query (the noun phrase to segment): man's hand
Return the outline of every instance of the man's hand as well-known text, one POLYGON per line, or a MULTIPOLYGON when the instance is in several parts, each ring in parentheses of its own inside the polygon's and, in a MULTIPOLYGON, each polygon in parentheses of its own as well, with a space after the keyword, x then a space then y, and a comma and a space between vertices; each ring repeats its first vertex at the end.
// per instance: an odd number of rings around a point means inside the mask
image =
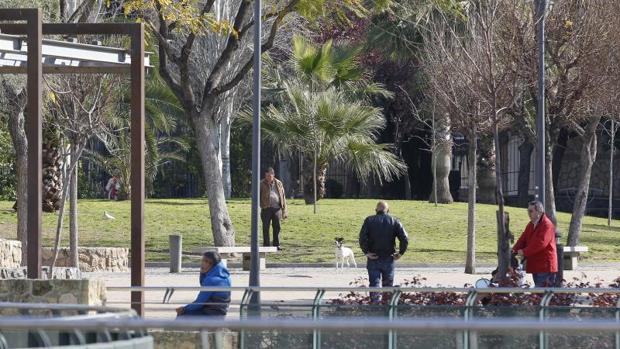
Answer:
POLYGON ((366 256, 368 259, 374 260, 378 259, 378 256, 374 253, 367 253, 366 256))
POLYGON ((523 250, 521 249, 520 248, 517 252, 518 255, 522 257, 524 257, 523 250))
POLYGON ((288 217, 288 212, 284 211, 286 212, 283 212, 283 216, 282 217, 283 219, 287 219, 288 217))
POLYGON ((184 307, 182 306, 177 308, 176 307, 176 311, 177 315, 182 315, 184 310, 184 307))
POLYGON ((392 255, 392 256, 395 261, 401 258, 402 255, 399 253, 395 253, 393 254, 392 255))

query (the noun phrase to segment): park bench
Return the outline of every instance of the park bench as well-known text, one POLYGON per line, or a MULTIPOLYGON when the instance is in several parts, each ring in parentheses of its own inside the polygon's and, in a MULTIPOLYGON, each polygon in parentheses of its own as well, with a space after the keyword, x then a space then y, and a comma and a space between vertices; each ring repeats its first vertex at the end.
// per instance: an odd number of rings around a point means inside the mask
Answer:
POLYGON ((563 246, 564 260, 564 270, 576 270, 578 266, 578 258, 581 253, 588 252, 588 246, 563 246))
MULTIPOLYGON (((222 261, 227 265, 227 259, 223 257, 241 253, 242 255, 242 266, 243 270, 250 270, 251 258, 251 247, 247 246, 225 246, 223 247, 205 247, 196 249, 191 252, 193 252, 201 254, 208 251, 214 251, 219 253, 222 257, 222 261)), ((267 247, 261 246, 259 248, 260 270, 266 269, 266 259, 267 253, 274 253, 278 252, 277 247, 267 247)))

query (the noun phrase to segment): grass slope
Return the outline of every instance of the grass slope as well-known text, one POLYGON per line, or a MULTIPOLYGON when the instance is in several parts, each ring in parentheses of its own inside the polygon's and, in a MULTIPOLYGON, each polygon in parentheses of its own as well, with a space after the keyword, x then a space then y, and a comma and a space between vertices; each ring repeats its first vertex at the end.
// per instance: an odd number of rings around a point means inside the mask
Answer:
MULTIPOLYGON (((346 245, 353 248, 359 264, 364 261, 356 241, 362 221, 367 215, 372 214, 376 200, 347 199, 343 200, 326 199, 319 202, 319 214, 314 215, 311 207, 298 200, 291 200, 289 218, 282 225, 281 241, 285 251, 269 259, 278 262, 333 262, 333 237, 344 237, 346 245)), ((390 201, 391 213, 402 221, 410 237, 410 248, 402 260, 412 263, 441 264, 464 264, 466 245, 467 203, 434 206, 424 201, 390 201)), ((213 245, 206 199, 153 199, 146 202, 145 211, 145 226, 147 261, 167 260, 168 234, 182 233, 184 250, 189 251, 195 247, 213 245)), ((79 207, 80 246, 109 246, 130 247, 130 210, 129 201, 117 202, 98 200, 80 200, 79 207), (104 210, 115 216, 117 220, 103 220, 104 210)), ((580 241, 591 249, 585 256, 586 260, 595 262, 620 261, 620 226, 616 220, 610 229, 604 218, 585 217, 580 241)), ((482 263, 495 263, 496 258, 495 205, 478 205, 477 216, 477 262, 482 263)), ((229 200, 229 209, 237 234, 237 245, 249 245, 250 225, 250 202, 246 199, 229 200)), ((15 238, 16 215, 12 210, 12 202, 0 201, 0 238, 15 238)), ((511 230, 517 238, 528 221, 525 208, 507 208, 511 218, 511 230)), ((44 245, 49 246, 53 244, 53 232, 56 222, 56 214, 44 214, 44 245)), ((562 239, 566 241, 566 232, 570 218, 569 214, 559 213, 560 228, 564 235, 562 239)), ((62 239, 62 245, 68 245, 68 221, 62 239)))

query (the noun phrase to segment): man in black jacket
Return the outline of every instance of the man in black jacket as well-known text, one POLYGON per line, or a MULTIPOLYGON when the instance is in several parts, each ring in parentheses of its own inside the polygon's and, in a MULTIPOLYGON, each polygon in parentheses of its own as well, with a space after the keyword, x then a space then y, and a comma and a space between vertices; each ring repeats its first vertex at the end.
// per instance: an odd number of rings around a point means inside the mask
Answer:
MULTIPOLYGON (((400 258, 406 251, 408 244, 408 236, 402 224, 396 219, 388 214, 389 207, 386 201, 379 201, 376 207, 376 215, 367 217, 364 222, 360 232, 359 241, 361 249, 367 258, 367 268, 369 277, 370 287, 378 287, 380 282, 383 287, 389 287, 393 286, 394 272, 394 262, 400 258), (399 240, 399 250, 397 254, 395 247, 396 238, 399 240)), ((374 302, 378 301, 378 294, 370 294, 374 302)))

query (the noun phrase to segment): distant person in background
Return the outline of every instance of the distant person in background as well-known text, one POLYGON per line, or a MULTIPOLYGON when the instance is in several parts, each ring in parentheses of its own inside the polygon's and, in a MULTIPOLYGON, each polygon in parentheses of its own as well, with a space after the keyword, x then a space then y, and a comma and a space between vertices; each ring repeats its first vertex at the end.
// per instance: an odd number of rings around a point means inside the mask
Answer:
MULTIPOLYGON (((360 247, 367 258, 367 267, 369 278, 370 287, 379 287, 380 283, 383 287, 393 287, 395 261, 399 259, 405 252, 408 246, 408 236, 402 224, 395 218, 389 215, 389 207, 387 202, 383 201, 379 201, 376 207, 376 214, 366 218, 360 231, 359 240, 360 247), (399 251, 396 252, 395 247, 396 239, 399 239, 399 251)), ((376 303, 379 299, 378 293, 371 293, 371 300, 376 303)))
MULTIPOLYGON (((182 307, 176 309, 178 317, 189 316, 226 316, 231 299, 231 295, 229 291, 223 292, 201 291, 194 302, 182 307)), ((230 274, 222 262, 220 255, 216 252, 209 251, 204 253, 202 260, 199 281, 201 287, 231 287, 230 274)))
POLYGON ((109 180, 105 187, 106 193, 107 191, 107 196, 109 200, 117 200, 118 196, 118 192, 120 189, 120 183, 119 178, 115 175, 113 175, 109 180))
POLYGON ((270 233, 269 235, 270 223, 273 227, 273 245, 279 250, 281 250, 280 244, 279 235, 281 229, 280 224, 281 219, 286 219, 288 215, 286 202, 285 191, 282 182, 275 178, 274 168, 270 167, 264 171, 264 178, 261 182, 260 187, 260 198, 261 216, 263 232, 263 246, 270 246, 270 233))
POLYGON ((555 279, 558 268, 554 225, 544 212, 544 207, 540 201, 533 201, 528 204, 528 213, 530 220, 521 236, 512 248, 513 253, 525 259, 526 272, 532 274, 535 287, 551 287, 555 286, 555 279))

